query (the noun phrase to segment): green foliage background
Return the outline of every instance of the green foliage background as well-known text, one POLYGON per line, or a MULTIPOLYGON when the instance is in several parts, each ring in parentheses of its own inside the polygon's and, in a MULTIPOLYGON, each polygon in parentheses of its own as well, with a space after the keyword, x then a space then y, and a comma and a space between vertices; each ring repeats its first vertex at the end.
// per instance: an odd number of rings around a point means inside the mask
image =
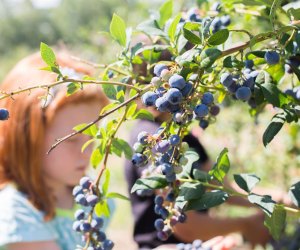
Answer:
MULTIPOLYGON (((65 47, 81 57, 98 63, 107 63, 114 60, 118 46, 108 35, 110 23, 113 13, 116 13, 126 21, 126 25, 136 27, 149 13, 149 9, 157 9, 163 1, 113 0, 62 0, 60 5, 56 8, 50 9, 35 9, 30 0, 18 1, 0 0, 0 82, 8 71, 18 60, 34 51, 38 50, 40 42, 44 42, 53 47, 60 48, 65 47)), ((259 185, 285 190, 300 176, 300 129, 299 124, 285 125, 283 129, 266 149, 261 140, 263 132, 272 117, 270 113, 261 115, 257 120, 249 117, 247 104, 232 105, 232 101, 225 100, 222 111, 215 124, 211 126, 204 132, 197 128, 196 132, 213 160, 224 147, 228 148, 232 167, 230 176, 235 173, 250 172, 256 173, 263 181, 259 185)), ((115 241, 117 246, 122 246, 118 241, 123 242, 123 246, 132 244, 130 240, 132 223, 130 215, 130 208, 128 203, 118 200, 117 206, 122 209, 117 210, 112 222, 111 233, 111 238, 115 241), (112 232, 120 232, 119 236, 112 232)), ((249 30, 255 29, 256 34, 268 27, 268 20, 259 19, 259 24, 255 23, 252 14, 234 14, 233 21, 236 28, 246 23, 249 30)), ((116 191, 120 192, 120 186, 126 193, 126 184, 123 178, 122 160, 116 159, 113 166, 112 187, 116 186, 116 191)), ((224 216, 224 211, 228 214, 246 214, 243 210, 222 209, 215 209, 224 216)), ((176 1, 176 9, 180 9, 184 2, 187 9, 193 1, 182 1, 176 1)), ((119 135, 125 134, 135 124, 131 123, 121 131, 119 135)), ((243 34, 232 38, 233 42, 238 41, 243 34)), ((288 84, 291 79, 287 78, 285 80, 288 84)))

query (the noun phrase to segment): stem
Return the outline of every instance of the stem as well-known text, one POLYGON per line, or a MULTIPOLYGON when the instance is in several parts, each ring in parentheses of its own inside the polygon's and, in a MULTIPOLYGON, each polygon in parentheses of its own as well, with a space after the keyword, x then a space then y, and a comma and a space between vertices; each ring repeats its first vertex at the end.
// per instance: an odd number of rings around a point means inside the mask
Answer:
POLYGON ((60 138, 55 141, 57 142, 53 144, 47 153, 48 154, 61 143, 66 140, 80 133, 81 133, 90 127, 98 122, 102 119, 110 114, 111 114, 120 108, 126 105, 139 97, 146 91, 151 88, 152 88, 152 85, 146 86, 143 90, 132 97, 119 105, 103 114, 99 115, 98 118, 91 122, 81 129, 70 134, 64 137, 60 138))

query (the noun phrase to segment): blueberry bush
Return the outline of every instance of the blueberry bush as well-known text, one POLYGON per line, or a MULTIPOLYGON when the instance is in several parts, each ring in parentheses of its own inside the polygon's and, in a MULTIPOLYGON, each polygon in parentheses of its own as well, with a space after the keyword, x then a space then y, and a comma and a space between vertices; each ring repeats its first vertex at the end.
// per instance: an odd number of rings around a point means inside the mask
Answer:
MULTIPOLYGON (((151 194, 163 188, 165 195, 156 195, 155 200, 155 211, 161 218, 153 222, 159 239, 165 241, 172 233, 172 227, 177 223, 184 223, 186 217, 185 212, 191 210, 208 209, 222 204, 231 196, 239 196, 258 206, 265 214, 265 224, 275 240, 280 240, 288 214, 300 217, 300 180, 292 185, 289 190, 289 195, 295 207, 288 207, 283 204, 277 203, 268 195, 259 195, 251 191, 260 181, 260 177, 253 173, 239 173, 234 175, 234 181, 245 192, 241 193, 224 186, 224 180, 230 169, 230 164, 227 147, 223 149, 217 158, 213 167, 208 173, 192 168, 192 164, 200 158, 182 139, 196 123, 204 130, 209 126, 213 126, 222 108, 223 102, 230 102, 230 105, 247 105, 250 114, 254 119, 264 112, 269 112, 270 105, 274 114, 262 136, 262 143, 266 148, 283 127, 293 123, 297 125, 300 115, 300 11, 291 4, 283 5, 283 0, 250 0, 246 1, 230 0, 219 2, 197 0, 198 6, 179 13, 173 13, 173 0, 167 0, 151 17, 138 25, 135 29, 128 27, 120 16, 114 13, 110 25, 110 35, 121 47, 114 63, 108 64, 92 64, 103 69, 100 76, 96 78, 87 76, 82 79, 74 79, 62 74, 56 62, 54 51, 47 45, 41 42, 41 55, 48 67, 44 69, 57 73, 57 81, 51 84, 37 86, 48 91, 54 86, 67 83, 67 96, 84 89, 85 84, 100 84, 111 103, 102 109, 100 115, 88 124, 80 124, 74 128, 75 132, 57 140, 49 151, 55 148, 58 144, 79 133, 89 134, 92 138, 83 145, 82 151, 91 143, 97 143, 90 158, 91 165, 98 169, 98 177, 93 181, 87 177, 83 177, 73 191, 75 201, 81 205, 90 208, 88 214, 82 210, 76 211, 73 229, 84 234, 84 244, 77 249, 112 249, 114 244, 101 229, 103 224, 102 215, 109 217, 108 198, 129 199, 121 194, 109 191, 110 175, 109 156, 114 154, 120 157, 124 155, 137 168, 145 168, 147 176, 137 180, 131 191, 143 195, 151 194), (139 119, 155 120, 148 107, 166 113, 168 118, 154 134, 144 131, 139 134, 132 149, 124 139, 117 137, 117 132, 124 122, 139 119), (262 23, 262 27, 255 29, 251 24, 244 27, 231 16, 234 10, 238 10, 240 15, 250 15, 262 23), (103 125, 97 123, 112 113, 116 115, 103 125), (145 108, 138 108, 139 98, 145 108), (165 60, 162 54, 169 54, 165 60)), ((29 88, 2 94, 1 98, 7 98, 25 91, 30 91, 37 87, 29 88)), ((9 111, 2 109, 0 113, 0 120, 9 119, 9 111)), ((190 248, 201 249, 201 240, 191 244, 190 248)), ((180 245, 178 249, 187 249, 185 245, 180 245)))

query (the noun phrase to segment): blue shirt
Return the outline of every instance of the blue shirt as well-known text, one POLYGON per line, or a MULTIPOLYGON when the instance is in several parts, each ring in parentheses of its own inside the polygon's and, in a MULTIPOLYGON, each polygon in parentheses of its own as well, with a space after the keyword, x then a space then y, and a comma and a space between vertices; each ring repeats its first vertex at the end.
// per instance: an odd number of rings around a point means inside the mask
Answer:
POLYGON ((72 210, 58 209, 56 211, 56 216, 51 221, 47 222, 44 221, 44 214, 32 205, 24 194, 20 192, 12 185, 6 185, 0 192, 0 250, 5 250, 5 245, 12 243, 23 242, 46 241, 56 241, 62 250, 71 250, 75 249, 77 244, 81 244, 81 234, 72 230, 73 218, 74 211, 79 207, 75 206, 72 210))

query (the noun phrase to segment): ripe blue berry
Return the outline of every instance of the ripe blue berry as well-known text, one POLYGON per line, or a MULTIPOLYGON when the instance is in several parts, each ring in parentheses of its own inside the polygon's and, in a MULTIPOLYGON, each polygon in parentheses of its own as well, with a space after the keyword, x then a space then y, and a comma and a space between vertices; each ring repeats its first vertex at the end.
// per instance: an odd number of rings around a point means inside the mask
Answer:
POLYGON ((191 82, 187 82, 183 89, 181 89, 182 96, 185 97, 190 96, 188 95, 192 94, 193 90, 193 84, 191 82))
POLYGON ((164 64, 156 64, 154 68, 154 74, 159 77, 160 77, 161 73, 163 69, 168 69, 168 67, 164 64))
POLYGON ((181 76, 177 74, 174 74, 174 75, 170 77, 169 82, 169 83, 172 88, 176 88, 181 90, 182 89, 185 87, 186 83, 185 79, 181 76))
POLYGON ((218 115, 220 111, 220 107, 217 105, 213 105, 210 109, 210 114, 214 116, 217 116, 218 115))
POLYGON ((140 153, 135 153, 134 155, 133 153, 132 160, 132 164, 137 167, 140 167, 145 166, 146 162, 147 164, 147 160, 146 156, 140 153))
POLYGON ((104 250, 110 250, 114 247, 114 243, 110 240, 106 239, 102 244, 104 250))
POLYGON ((157 231, 162 231, 164 227, 164 223, 163 219, 159 219, 161 218, 157 219, 156 219, 154 223, 154 225, 157 231))
POLYGON ((80 225, 80 230, 83 232, 89 232, 91 230, 91 226, 89 222, 86 221, 84 222, 80 225))
POLYGON ((253 60, 245 60, 244 63, 246 68, 251 69, 253 68, 254 64, 253 60))
POLYGON ((86 198, 88 205, 93 207, 94 206, 96 205, 99 199, 97 195, 91 194, 86 197, 86 198))
POLYGON ((168 238, 168 234, 167 233, 163 231, 159 231, 158 233, 157 231, 157 238, 162 241, 166 241, 168 238))
POLYGON ((91 181, 89 177, 85 176, 81 178, 79 183, 81 183, 79 184, 83 187, 81 188, 88 189, 90 187, 91 183, 91 181))
POLYGON ((77 203, 83 205, 81 206, 86 206, 87 205, 87 201, 84 195, 85 194, 78 194, 75 198, 75 200, 77 203))
POLYGON ((80 209, 78 209, 77 211, 76 209, 74 216, 76 220, 82 220, 84 218, 85 214, 84 210, 80 209))
POLYGON ((203 95, 201 100, 203 104, 208 105, 212 104, 214 100, 214 98, 212 94, 213 93, 207 92, 206 91, 203 95))
POLYGON ((74 187, 72 193, 75 198, 78 194, 83 194, 83 188, 80 186, 78 185, 74 187))
POLYGON ((280 58, 279 54, 275 51, 267 51, 265 54, 264 59, 266 60, 267 64, 272 65, 274 65, 278 63, 280 59, 280 58))
POLYGON ((223 16, 220 18, 222 25, 226 26, 230 25, 231 21, 231 19, 229 15, 224 15, 226 16, 223 16))
POLYGON ((80 232, 81 230, 80 231, 81 222, 79 221, 74 221, 73 224, 72 229, 75 231, 80 232))
POLYGON ((206 129, 209 125, 209 122, 207 120, 201 119, 199 123, 199 125, 202 129, 206 129))
POLYGON ((234 83, 233 76, 231 74, 227 73, 223 73, 220 78, 220 80, 221 84, 228 88, 228 87, 234 83))
POLYGON ((99 217, 94 218, 91 222, 91 227, 95 229, 99 229, 103 227, 104 222, 103 218, 99 217))
POLYGON ((148 140, 149 133, 145 131, 143 131, 139 133, 137 137, 138 142, 142 144, 142 145, 146 145, 148 143, 147 138, 148 140))
POLYGON ((181 91, 176 88, 170 88, 165 95, 165 97, 169 103, 174 104, 172 105, 179 104, 181 102, 183 97, 181 91))
POLYGON ((109 79, 113 78, 114 74, 114 72, 110 70, 109 70, 107 74, 108 78, 111 78, 109 79))
POLYGON ((159 96, 155 92, 150 91, 146 92, 146 93, 142 95, 141 99, 144 105, 148 106, 152 106, 154 105, 156 100, 157 100, 159 96))
POLYGON ((7 120, 9 117, 9 113, 7 109, 1 108, 0 111, 0 120, 7 120))
POLYGON ((168 140, 162 140, 156 144, 156 147, 155 147, 158 152, 163 153, 167 152, 168 148, 169 150, 170 144, 168 140))
POLYGON ((160 165, 162 173, 165 175, 170 175, 174 173, 172 165, 168 163, 164 163, 160 165))
POLYGON ((180 142, 180 137, 179 136, 175 134, 175 135, 170 136, 169 141, 172 146, 175 146, 179 144, 180 142))
POLYGON ((97 240, 101 242, 105 241, 106 239, 106 235, 103 231, 99 231, 97 236, 97 240))
POLYGON ((250 99, 251 95, 251 89, 249 87, 245 87, 241 86, 243 87, 238 88, 235 95, 236 95, 236 98, 240 100, 247 101, 250 99))
POLYGON ((209 110, 207 105, 203 104, 200 104, 196 106, 194 110, 194 112, 196 116, 201 118, 202 117, 206 117, 204 116, 208 115, 209 110))
POLYGON ((162 206, 163 202, 164 202, 164 198, 160 195, 156 195, 154 199, 154 203, 159 206, 162 206))
POLYGON ((155 105, 160 112, 166 112, 168 109, 170 105, 170 104, 164 96, 162 97, 160 97, 156 100, 155 105))

